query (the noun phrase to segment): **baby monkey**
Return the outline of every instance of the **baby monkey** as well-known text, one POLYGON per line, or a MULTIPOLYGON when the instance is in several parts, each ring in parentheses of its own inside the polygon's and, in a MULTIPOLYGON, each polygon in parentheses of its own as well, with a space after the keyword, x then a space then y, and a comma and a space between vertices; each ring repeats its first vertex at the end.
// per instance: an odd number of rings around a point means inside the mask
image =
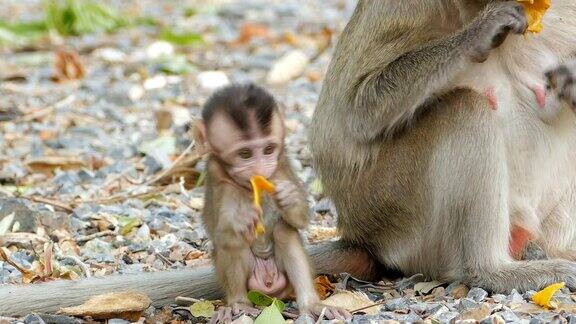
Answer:
POLYGON ((281 113, 272 95, 258 86, 250 84, 227 86, 215 92, 203 106, 202 121, 196 123, 194 133, 198 150, 202 153, 208 153, 205 193, 205 204, 202 216, 208 235, 213 244, 213 260, 218 280, 223 290, 227 307, 222 307, 211 322, 230 322, 233 315, 254 310, 247 298, 247 290, 256 290, 280 299, 285 298, 294 293, 300 312, 318 316, 326 306, 325 315, 330 319, 350 319, 350 314, 343 309, 321 305, 313 284, 313 273, 298 231, 308 225, 309 211, 304 188, 289 166, 284 149, 284 136, 285 130, 281 113), (263 195, 261 208, 254 205, 250 178, 258 175, 270 180, 275 188, 273 193, 263 195), (257 234, 256 228, 264 225, 264 233, 257 234))

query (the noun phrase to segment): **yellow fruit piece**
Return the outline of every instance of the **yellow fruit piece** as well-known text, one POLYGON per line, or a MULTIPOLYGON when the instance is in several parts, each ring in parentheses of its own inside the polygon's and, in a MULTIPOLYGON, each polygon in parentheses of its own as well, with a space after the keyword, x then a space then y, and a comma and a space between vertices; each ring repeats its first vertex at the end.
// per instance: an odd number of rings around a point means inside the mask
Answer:
POLYGON ((546 308, 550 308, 552 309, 557 308, 557 304, 551 300, 554 294, 559 290, 565 286, 564 282, 556 283, 549 286, 539 291, 533 295, 532 300, 536 305, 546 308))
POLYGON ((265 233, 265 228, 262 223, 263 222, 258 222, 258 223, 255 228, 255 232, 256 236, 257 236, 261 234, 265 233))
POLYGON ((527 31, 534 33, 539 33, 543 28, 542 19, 545 13, 549 8, 551 4, 551 0, 516 0, 524 6, 525 12, 528 19, 528 26, 527 31))
MULTIPOLYGON (((275 190, 274 185, 261 175, 255 175, 250 180, 252 186, 253 196, 253 202, 256 208, 261 212, 261 194, 262 190, 272 194, 275 190)), ((262 220, 256 225, 255 232, 257 236, 265 232, 265 228, 262 223, 262 220)))

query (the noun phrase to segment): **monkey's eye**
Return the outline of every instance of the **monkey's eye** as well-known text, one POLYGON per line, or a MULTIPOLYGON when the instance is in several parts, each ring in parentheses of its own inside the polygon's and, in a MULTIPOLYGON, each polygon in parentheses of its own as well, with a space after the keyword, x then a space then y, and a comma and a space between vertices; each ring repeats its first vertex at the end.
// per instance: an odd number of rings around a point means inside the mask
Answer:
POLYGON ((252 156, 252 151, 249 149, 247 148, 243 148, 238 151, 238 156, 242 159, 250 159, 252 156))
POLYGON ((266 155, 270 155, 270 154, 274 153, 276 146, 273 144, 269 144, 271 145, 266 146, 264 150, 264 154, 266 155))

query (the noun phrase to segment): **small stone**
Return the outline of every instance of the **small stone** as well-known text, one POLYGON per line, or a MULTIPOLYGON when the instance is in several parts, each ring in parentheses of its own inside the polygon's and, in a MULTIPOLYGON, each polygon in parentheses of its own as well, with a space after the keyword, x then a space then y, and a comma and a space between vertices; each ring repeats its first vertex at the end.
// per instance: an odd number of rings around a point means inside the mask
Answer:
POLYGON ((479 303, 472 299, 467 297, 468 298, 462 298, 459 303, 458 305, 458 309, 463 310, 468 310, 477 308, 481 305, 479 303))
POLYGON ((424 303, 416 303, 409 306, 409 309, 416 313, 420 315, 424 314, 429 308, 428 304, 424 303))
POLYGON ((385 311, 381 311, 378 318, 382 320, 394 320, 396 319, 398 314, 394 313, 395 312, 385 311))
POLYGON ((397 320, 403 323, 408 322, 415 322, 420 321, 423 319, 415 313, 414 312, 410 312, 410 313, 398 316, 397 320))
POLYGON ((100 48, 95 51, 95 55, 101 59, 107 62, 112 63, 119 63, 125 61, 126 57, 125 53, 117 49, 113 48, 100 48))
POLYGON ((500 316, 496 314, 495 314, 481 321, 480 324, 505 324, 505 323, 504 319, 500 316))
POLYGON ((40 314, 39 316, 48 324, 80 324, 85 322, 81 320, 76 318, 62 315, 44 314, 40 314))
POLYGON ((533 295, 537 292, 533 290, 528 290, 530 291, 525 292, 523 296, 524 299, 527 300, 531 300, 533 296, 533 295))
POLYGON ((546 323, 551 323, 557 315, 551 312, 543 312, 545 313, 536 314, 534 317, 534 318, 542 321, 546 323))
POLYGON ((202 210, 204 206, 204 198, 200 197, 192 197, 189 202, 190 206, 194 209, 197 210, 202 210))
POLYGON ((299 316, 294 322, 294 324, 313 324, 317 322, 310 316, 308 315, 301 315, 303 316, 299 316))
POLYGON ((135 85, 131 87, 128 93, 128 96, 133 102, 138 100, 142 98, 145 93, 145 91, 143 87, 139 85, 135 85))
POLYGON ((467 297, 472 299, 477 302, 483 302, 488 295, 488 294, 484 289, 476 287, 474 287, 468 292, 467 297))
POLYGON ((167 84, 167 82, 166 77, 162 76, 163 75, 159 75, 147 79, 145 80, 143 85, 144 89, 148 90, 159 89, 164 88, 167 84))
POLYGON ((149 59, 153 60, 158 59, 164 57, 169 57, 173 55, 174 53, 174 49, 173 45, 167 42, 163 41, 159 41, 152 43, 146 50, 146 55, 149 59))
POLYGON ((436 317, 435 317, 438 321, 442 323, 446 323, 450 322, 458 317, 460 314, 457 312, 447 311, 449 312, 445 312, 436 317))
POLYGON ((198 73, 197 80, 201 88, 208 91, 212 91, 218 88, 228 85, 230 82, 227 75, 221 71, 207 71, 198 73))
POLYGON ((122 319, 114 318, 115 319, 111 319, 106 322, 109 324, 128 324, 131 322, 122 319))
POLYGON ((39 316, 35 314, 29 314, 24 317, 22 322, 25 324, 46 324, 46 322, 39 316))
POLYGON ((515 313, 508 309, 504 311, 499 313, 499 315, 503 318, 505 322, 516 322, 520 321, 520 319, 515 313))
POLYGON ((396 298, 386 302, 385 305, 386 310, 393 311, 395 311, 408 308, 409 304, 408 300, 405 298, 396 298))
POLYGON ((549 323, 554 324, 564 324, 568 323, 566 319, 560 315, 558 314, 556 314, 550 321, 549 323))
POLYGON ((508 297, 509 302, 520 303, 525 301, 523 296, 520 294, 514 289, 513 289, 511 293, 508 297))
POLYGON ((292 79, 299 76, 303 73, 309 62, 309 58, 305 53, 300 50, 294 50, 286 54, 276 61, 269 72, 267 76, 267 82, 270 84, 281 84, 291 80, 292 79))
POLYGON ((503 303, 507 298, 508 297, 502 294, 495 294, 491 296, 495 303, 503 303))
MULTIPOLYGON (((244 314, 242 315, 231 323, 232 324, 252 324, 254 321, 248 316, 244 314)), ((301 322, 299 323, 306 324, 311 323, 309 322, 301 322)), ((297 323, 296 321, 295 323, 297 323)), ((314 323, 313 321, 312 323, 314 323)))

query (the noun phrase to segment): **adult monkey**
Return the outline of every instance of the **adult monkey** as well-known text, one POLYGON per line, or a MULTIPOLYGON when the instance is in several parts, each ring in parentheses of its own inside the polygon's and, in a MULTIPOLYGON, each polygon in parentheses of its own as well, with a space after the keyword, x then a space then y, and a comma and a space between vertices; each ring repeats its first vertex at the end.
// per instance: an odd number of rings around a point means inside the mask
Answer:
MULTIPOLYGON (((339 212, 339 227, 343 238, 350 246, 363 247, 382 264, 406 274, 421 273, 440 280, 458 280, 496 292, 535 289, 563 280, 571 289, 576 288, 576 263, 566 259, 574 257, 576 209, 576 169, 573 165, 576 154, 576 101, 575 64, 567 63, 576 50, 576 2, 572 0, 554 0, 543 21, 544 31, 524 36, 526 21, 522 5, 515 1, 452 0, 360 0, 339 41, 325 79, 311 127, 310 142, 316 168, 339 212), (567 258, 526 262, 513 260, 508 249, 510 232, 523 232, 544 247, 548 256, 567 258)), ((339 255, 335 246, 319 267, 324 269, 339 255)))
MULTIPOLYGON (((544 19, 544 29, 540 34, 524 36, 509 35, 501 46, 491 51, 494 39, 503 41, 502 32, 511 27, 516 31, 524 29, 523 15, 515 1, 431 0, 361 0, 340 41, 327 75, 315 116, 310 140, 318 169, 325 183, 325 188, 339 209, 339 225, 344 242, 322 244, 311 249, 313 264, 320 273, 346 271, 365 278, 378 278, 378 262, 406 273, 422 272, 432 277, 449 280, 457 279, 492 290, 533 289, 551 282, 565 280, 573 289, 576 265, 566 260, 513 262, 507 250, 511 219, 533 233, 551 256, 570 256, 574 227, 562 225, 573 221, 568 215, 574 215, 574 172, 571 162, 576 150, 574 115, 567 106, 576 96, 573 81, 575 64, 555 64, 576 51, 576 1, 556 0, 544 19), (542 96, 546 66, 554 67, 549 75, 553 87, 547 96, 542 96), (480 61, 490 54, 484 63, 472 63, 472 59, 480 61), (556 97, 557 92, 563 96, 562 105, 556 97), (404 122, 410 122, 411 126, 400 129, 404 122)), ((146 273, 21 286, 0 286, 0 315, 20 315, 32 312, 52 312, 63 306, 77 305, 91 296, 110 291, 134 289, 147 293, 156 305, 170 304, 175 296, 215 298, 220 296, 213 271, 206 269, 146 273)))

